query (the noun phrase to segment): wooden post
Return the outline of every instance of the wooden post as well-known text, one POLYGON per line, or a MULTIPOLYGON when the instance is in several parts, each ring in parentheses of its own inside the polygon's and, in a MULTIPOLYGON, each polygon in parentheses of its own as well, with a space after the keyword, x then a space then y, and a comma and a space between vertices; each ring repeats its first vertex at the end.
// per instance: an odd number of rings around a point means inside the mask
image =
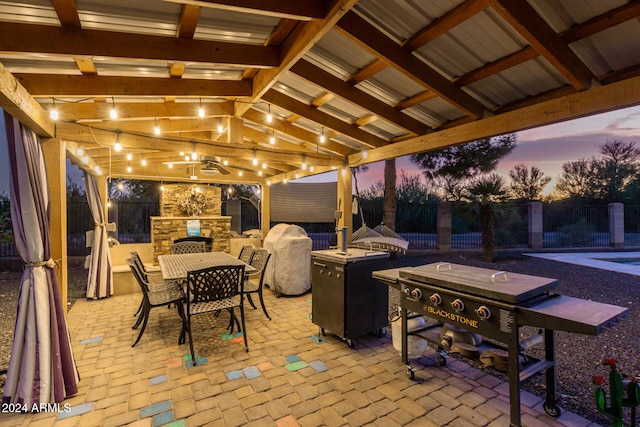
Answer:
POLYGON ((68 304, 67 298, 68 280, 67 249, 67 228, 66 173, 66 151, 65 142, 57 138, 42 139, 42 146, 46 166, 50 204, 50 244, 51 258, 59 262, 59 267, 56 272, 59 285, 64 312, 66 315, 68 304))
POLYGON ((271 196, 270 185, 264 185, 264 183, 261 187, 261 218, 262 242, 270 230, 270 224, 271 220, 270 211, 271 196))
POLYGON ((351 243, 353 222, 352 213, 352 175, 351 168, 347 166, 343 166, 342 168, 339 168, 337 182, 338 187, 337 192, 338 199, 337 204, 337 210, 341 211, 342 215, 338 223, 338 227, 348 227, 348 234, 347 243, 351 243))

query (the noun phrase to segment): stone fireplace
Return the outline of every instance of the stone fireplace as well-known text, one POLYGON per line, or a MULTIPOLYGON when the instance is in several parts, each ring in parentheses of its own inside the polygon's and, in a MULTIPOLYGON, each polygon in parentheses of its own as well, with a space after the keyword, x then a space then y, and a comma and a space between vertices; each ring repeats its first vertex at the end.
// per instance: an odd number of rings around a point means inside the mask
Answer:
POLYGON ((200 236, 214 236, 213 251, 230 252, 230 238, 231 216, 221 216, 221 188, 207 185, 185 184, 171 184, 165 186, 165 190, 161 193, 160 202, 160 217, 151 217, 151 240, 153 248, 154 263, 157 263, 158 255, 169 253, 169 246, 175 239, 187 236, 187 220, 199 220, 200 236), (196 187, 205 196, 206 202, 201 214, 194 216, 188 216, 178 208, 178 201, 188 192, 196 191, 196 187))

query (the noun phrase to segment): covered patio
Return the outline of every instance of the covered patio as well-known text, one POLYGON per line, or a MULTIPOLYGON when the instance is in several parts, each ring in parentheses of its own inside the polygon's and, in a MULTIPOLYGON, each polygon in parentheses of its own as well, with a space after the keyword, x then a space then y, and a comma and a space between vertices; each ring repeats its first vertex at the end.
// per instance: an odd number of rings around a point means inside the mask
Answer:
MULTIPOLYGON (((27 267, 56 276, 60 291, 43 299, 67 301, 66 158, 79 165, 89 176, 95 225, 106 235, 108 184, 119 179, 180 183, 252 184, 261 188, 261 225, 264 236, 270 230, 271 187, 303 177, 336 170, 338 225, 352 231, 352 168, 640 104, 640 1, 453 0, 449 1, 349 0, 261 1, 229 0, 146 0, 106 2, 90 0, 0 1, 0 107, 15 120, 14 133, 33 131, 31 148, 41 158, 40 221, 46 256, 24 262, 27 267)), ((103 251, 102 268, 95 268, 99 301, 79 301, 67 316, 79 377, 78 392, 58 403, 71 405, 72 412, 2 416, 16 425, 49 425, 58 416, 60 425, 164 424, 165 420, 198 425, 201 418, 228 425, 319 424, 319 412, 338 425, 453 424, 508 424, 507 385, 463 364, 453 363, 446 371, 430 364, 423 371, 426 381, 414 385, 399 377, 400 366, 388 338, 361 340, 357 352, 337 341, 315 342, 308 298, 272 300, 272 306, 290 304, 269 323, 253 311, 250 354, 216 338, 198 337, 198 344, 209 343, 209 363, 187 370, 171 330, 179 327, 173 310, 158 310, 139 347, 131 350, 133 314, 139 302, 134 298, 112 296, 108 251, 103 251)), ((539 408, 537 399, 523 397, 523 421, 555 425, 539 408)), ((23 171, 22 189, 28 190, 35 180, 23 171)))

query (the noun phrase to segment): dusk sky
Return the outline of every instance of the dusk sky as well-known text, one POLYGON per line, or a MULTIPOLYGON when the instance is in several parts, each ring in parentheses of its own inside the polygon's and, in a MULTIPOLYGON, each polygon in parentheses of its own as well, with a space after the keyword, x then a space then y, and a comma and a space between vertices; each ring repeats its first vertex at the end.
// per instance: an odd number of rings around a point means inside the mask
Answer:
MULTIPOLYGON (((552 190, 563 163, 598 155, 598 146, 603 144, 608 140, 616 139, 625 142, 635 142, 640 146, 640 106, 630 108, 520 132, 519 131, 517 145, 513 152, 499 163, 497 172, 506 177, 515 164, 523 162, 530 166, 536 166, 554 180, 544 189, 546 194, 552 190)), ((0 193, 9 194, 9 172, 5 133, 2 121, 0 119, 0 193)), ((376 182, 383 179, 384 162, 378 162, 370 165, 369 171, 358 175, 358 183, 360 190, 366 189, 376 182)), ((403 170, 410 175, 420 174, 419 169, 409 161, 407 157, 401 157, 396 162, 398 174, 403 170)), ((313 177, 313 181, 336 181, 335 172, 313 177)))

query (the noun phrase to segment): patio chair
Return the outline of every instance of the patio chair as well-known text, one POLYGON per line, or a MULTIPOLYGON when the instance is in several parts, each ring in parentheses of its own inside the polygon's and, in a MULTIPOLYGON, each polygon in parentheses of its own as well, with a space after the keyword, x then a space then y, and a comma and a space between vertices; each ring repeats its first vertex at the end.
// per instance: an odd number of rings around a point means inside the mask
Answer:
POLYGON ((136 323, 132 329, 135 329, 142 324, 138 337, 132 345, 132 348, 138 343, 142 336, 146 327, 151 309, 158 307, 163 307, 172 304, 176 305, 181 319, 184 319, 183 304, 184 298, 184 294, 182 290, 177 284, 173 283, 173 286, 168 286, 162 289, 158 288, 151 290, 149 283, 144 280, 133 260, 130 258, 126 260, 130 267, 143 295, 142 308, 142 312, 136 323))
POLYGON ((255 249, 250 264, 253 267, 257 270, 255 273, 247 274, 245 275, 244 286, 244 292, 251 306, 255 309, 257 308, 252 300, 251 294, 258 294, 258 295, 262 309, 266 317, 271 320, 270 316, 269 316, 264 303, 263 294, 263 282, 267 264, 271 255, 267 249, 255 249))
MULTIPOLYGON (((144 264, 137 251, 131 251, 131 259, 135 264, 140 275, 147 284, 148 289, 155 292, 168 290, 173 288, 176 286, 181 286, 180 282, 171 280, 166 280, 162 279, 158 280, 152 280, 151 277, 156 276, 161 276, 161 271, 148 269, 144 264)), ((135 317, 142 311, 144 300, 142 300, 138 309, 134 316, 135 317)), ((140 318, 135 326, 140 323, 140 318)))
POLYGON ((177 242, 170 245, 170 254, 178 254, 199 253, 206 252, 206 245, 204 241, 184 241, 180 242, 177 242))
POLYGON ((183 328, 180 335, 179 344, 184 344, 187 332, 189 336, 189 341, 192 360, 195 366, 196 362, 193 340, 191 317, 198 314, 228 310, 231 316, 231 332, 233 332, 234 321, 240 327, 234 309, 239 308, 244 339, 245 351, 248 351, 244 313, 244 306, 241 287, 244 276, 244 265, 228 265, 224 266, 216 266, 187 273, 187 291, 183 322, 183 328))
POLYGON ((240 252, 238 258, 239 259, 247 264, 250 264, 254 249, 254 245, 246 245, 242 247, 240 252))

